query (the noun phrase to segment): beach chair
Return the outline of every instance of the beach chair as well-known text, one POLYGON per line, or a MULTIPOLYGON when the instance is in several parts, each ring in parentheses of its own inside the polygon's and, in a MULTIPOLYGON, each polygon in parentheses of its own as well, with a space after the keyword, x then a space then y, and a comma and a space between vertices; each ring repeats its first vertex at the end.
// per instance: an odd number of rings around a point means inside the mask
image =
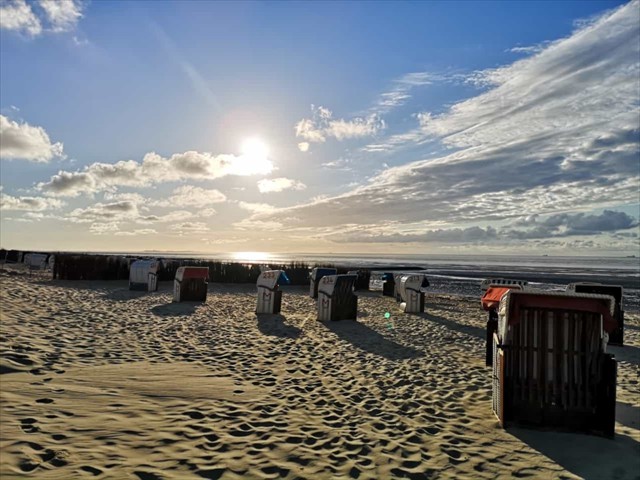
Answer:
POLYGON ((173 302, 192 301, 206 301, 208 286, 208 281, 209 271, 208 267, 197 267, 188 266, 184 267, 179 267, 176 272, 174 284, 173 302))
POLYGON ((382 285, 382 295, 385 296, 394 297, 395 285, 395 281, 393 273, 389 272, 385 272, 382 277, 383 282, 382 285))
POLYGON ((148 292, 157 291, 158 287, 158 278, 159 262, 156 260, 136 260, 131 263, 129 273, 129 290, 148 291, 148 292))
POLYGON ((279 283, 287 284, 291 283, 283 270, 269 270, 261 273, 257 281, 257 289, 258 293, 256 313, 276 314, 280 313, 281 309, 282 292, 279 288, 279 283))
POLYGON ((489 286, 481 299, 481 305, 484 310, 488 312, 489 317, 486 324, 486 334, 485 357, 486 366, 491 366, 493 362, 493 334, 497 331, 498 323, 498 309, 502 296, 512 289, 522 290, 522 286, 516 284, 505 286, 493 285, 489 286))
POLYGON ((333 268, 321 268, 317 267, 312 269, 310 276, 310 295, 313 299, 318 298, 318 286, 320 281, 324 276, 337 274, 337 269, 333 268))
POLYGON ((411 274, 409 275, 402 275, 399 281, 398 292, 401 300, 400 307, 406 313, 421 313, 424 311, 425 299, 425 294, 423 290, 429 286, 429 282, 425 274, 411 274))
POLYGON ((606 339, 604 333, 616 327, 613 317, 614 299, 608 295, 585 294, 531 290, 509 290, 500 299, 498 329, 493 335, 494 357, 492 378, 493 388, 493 410, 503 428, 511 422, 589 431, 606 436, 613 436, 615 420, 616 378, 616 363, 613 356, 605 353, 606 339))
POLYGON ((353 294, 354 287, 357 277, 354 275, 329 275, 323 277, 318 287, 318 320, 323 321, 332 321, 352 319, 357 319, 357 296, 353 294))
POLYGON ((524 289, 528 285, 528 281, 514 279, 496 278, 489 278, 491 279, 486 279, 482 281, 480 287, 483 292, 487 290, 491 286, 503 286, 518 285, 524 289))
POLYGON ((597 283, 580 282, 574 283, 568 285, 566 290, 569 292, 602 294, 612 296, 615 300, 615 306, 614 317, 617 323, 616 327, 609 335, 608 344, 622 346, 624 345, 624 310, 622 309, 623 287, 619 285, 609 285, 597 283))

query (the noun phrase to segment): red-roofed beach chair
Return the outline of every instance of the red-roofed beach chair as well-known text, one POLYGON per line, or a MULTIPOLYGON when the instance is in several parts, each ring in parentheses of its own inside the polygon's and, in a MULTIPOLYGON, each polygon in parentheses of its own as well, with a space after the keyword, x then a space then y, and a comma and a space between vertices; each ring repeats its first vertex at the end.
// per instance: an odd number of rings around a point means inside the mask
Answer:
POLYGON ((605 331, 612 331, 615 327, 613 298, 606 295, 584 294, 530 290, 523 291, 511 290, 500 298, 498 331, 494 335, 493 396, 493 409, 503 427, 513 420, 522 423, 585 430, 607 436, 613 436, 615 423, 616 363, 612 356, 605 353, 606 343, 605 331))
POLYGON ((173 301, 177 302, 186 301, 206 301, 208 286, 208 281, 209 271, 208 267, 194 267, 189 266, 185 267, 179 267, 176 272, 174 283, 174 292, 173 301))

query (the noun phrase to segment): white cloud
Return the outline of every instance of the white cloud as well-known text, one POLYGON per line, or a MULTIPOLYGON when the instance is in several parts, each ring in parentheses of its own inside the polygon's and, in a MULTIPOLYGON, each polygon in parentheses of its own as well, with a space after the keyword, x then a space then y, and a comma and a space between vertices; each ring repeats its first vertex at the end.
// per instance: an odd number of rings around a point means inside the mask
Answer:
POLYGON ((205 207, 213 203, 220 203, 226 201, 226 196, 218 190, 214 189, 206 189, 190 185, 184 185, 175 189, 169 199, 153 202, 153 204, 159 206, 166 206, 183 207, 187 206, 200 207, 205 207))
POLYGON ((318 231, 341 231, 342 226, 352 224, 379 224, 392 219, 400 224, 415 222, 435 223, 445 219, 454 226, 471 222, 497 222, 521 216, 522 212, 545 214, 612 207, 637 203, 640 180, 638 165, 640 147, 638 78, 640 74, 640 30, 637 25, 639 3, 635 1, 604 16, 568 38, 552 43, 535 56, 521 60, 490 73, 492 88, 472 98, 455 104, 442 114, 436 115, 425 112, 418 117, 420 128, 403 134, 407 142, 438 141, 451 148, 447 154, 420 160, 386 170, 371 179, 368 184, 341 195, 254 216, 247 221, 278 222, 288 229, 314 228, 318 231))
POLYGON ((312 106, 313 115, 311 119, 303 119, 298 122, 295 127, 296 136, 303 138, 308 151, 308 143, 323 143, 328 138, 332 137, 338 140, 365 137, 374 135, 385 128, 385 123, 378 114, 373 113, 365 117, 357 117, 351 120, 337 119, 333 119, 332 112, 326 108, 321 106, 316 107, 312 106))
POLYGON ((9 211, 19 210, 26 211, 40 211, 52 209, 58 209, 64 206, 65 202, 57 199, 49 198, 24 196, 16 197, 4 193, 0 193, 0 210, 9 211))
POLYGON ((114 223, 120 221, 137 219, 139 215, 138 209, 136 204, 130 201, 119 201, 110 203, 97 203, 91 206, 84 208, 76 208, 68 214, 67 219, 77 223, 88 223, 92 222, 109 223, 114 223))
POLYGON ((277 211, 275 207, 269 204, 263 203, 252 203, 240 201, 238 202, 238 206, 243 209, 255 213, 265 213, 277 211))
POLYGON ((34 13, 29 4, 24 0, 11 0, 0 4, 0 28, 20 32, 32 36, 39 35, 42 31, 42 26, 39 19, 34 13))
POLYGON ((264 179, 257 182, 258 188, 261 193, 265 193, 278 192, 289 189, 296 190, 302 190, 306 188, 305 184, 301 182, 287 178, 281 177, 283 178, 268 179, 264 179))
POLYGON ((3 115, 0 115, 0 159, 18 159, 39 162, 47 162, 53 158, 63 156, 63 147, 62 143, 56 143, 52 144, 48 135, 45 130, 41 127, 32 126, 26 123, 19 123, 11 120, 3 115))
POLYGON ((247 162, 244 157, 225 154, 216 155, 205 152, 188 151, 165 158, 155 153, 147 153, 140 163, 132 160, 120 161, 113 164, 94 163, 77 172, 62 171, 51 177, 50 181, 39 183, 38 188, 49 195, 64 196, 77 196, 84 193, 92 194, 97 191, 108 190, 121 186, 142 187, 164 182, 190 180, 210 180, 230 175, 247 176, 269 174, 273 169, 273 163, 266 158, 261 162, 247 162))
POLYGON ((24 0, 3 0, 0 4, 0 28, 14 31, 31 36, 37 36, 45 32, 56 33, 71 31, 75 28, 82 15, 84 3, 79 0, 39 0, 37 5, 28 3, 24 0))
POLYGON ((80 1, 68 0, 40 0, 39 4, 43 10, 47 19, 50 23, 52 32, 63 32, 73 30, 82 16, 82 4, 80 1))
POLYGON ((310 146, 311 145, 307 142, 299 142, 298 145, 299 150, 303 152, 307 152, 309 150, 310 146))
POLYGON ((201 222, 185 222, 177 224, 171 226, 170 230, 174 231, 181 235, 186 235, 198 233, 204 233, 209 231, 209 227, 205 223, 201 222))
POLYGON ((135 229, 137 230, 129 231, 119 231, 115 232, 116 237, 117 236, 133 236, 146 235, 157 234, 157 231, 153 229, 135 229))
POLYGON ((107 223, 92 223, 88 230, 93 234, 98 235, 115 234, 119 229, 118 224, 114 222, 109 222, 107 223))

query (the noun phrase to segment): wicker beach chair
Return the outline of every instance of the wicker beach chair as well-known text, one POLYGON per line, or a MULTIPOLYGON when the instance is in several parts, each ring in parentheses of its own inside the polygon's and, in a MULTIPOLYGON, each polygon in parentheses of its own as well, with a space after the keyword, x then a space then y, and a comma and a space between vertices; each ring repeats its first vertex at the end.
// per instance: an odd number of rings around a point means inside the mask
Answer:
POLYGON ((424 311, 425 301, 425 294, 424 289, 428 287, 429 283, 426 275, 422 274, 401 275, 399 283, 398 291, 401 301, 400 306, 405 313, 421 313, 424 311))
POLYGON ((500 299, 498 332, 494 333, 493 398, 493 410, 503 427, 512 422, 584 430, 607 436, 613 436, 615 423, 616 363, 613 356, 605 353, 606 332, 616 327, 613 317, 614 303, 612 296, 556 292, 510 290, 500 299))
POLYGON ((190 301, 206 301, 208 286, 208 281, 209 271, 208 267, 179 267, 176 272, 174 283, 174 291, 173 302, 190 301))
POLYGON ((580 282, 574 283, 568 285, 566 290, 569 292, 602 294, 614 297, 615 301, 615 306, 614 317, 617 323, 616 327, 609 335, 608 344, 622 346, 624 345, 624 312, 622 304, 623 294, 623 287, 619 285, 609 285, 597 283, 580 282))
POLYGON ((322 278, 318 288, 318 320, 323 321, 334 321, 341 320, 356 319, 357 315, 357 296, 353 294, 355 284, 357 277, 354 275, 329 275, 322 278))
POLYGON ((258 293, 256 313, 261 314, 261 313, 274 314, 280 313, 281 309, 282 292, 279 288, 279 283, 287 284, 291 283, 283 270, 269 270, 261 273, 257 281, 257 289, 258 293))
POLYGON ((318 286, 320 281, 324 276, 337 274, 337 269, 333 268, 321 268, 317 267, 313 268, 310 274, 310 297, 314 298, 318 298, 318 286))
POLYGON ((158 285, 158 276, 159 262, 156 260, 136 260, 131 263, 129 271, 129 290, 152 291, 157 291, 158 285))
POLYGON ((480 287, 483 292, 487 290, 490 286, 505 286, 518 285, 523 288, 527 288, 528 282, 524 280, 513 279, 497 278, 490 278, 482 281, 480 287))

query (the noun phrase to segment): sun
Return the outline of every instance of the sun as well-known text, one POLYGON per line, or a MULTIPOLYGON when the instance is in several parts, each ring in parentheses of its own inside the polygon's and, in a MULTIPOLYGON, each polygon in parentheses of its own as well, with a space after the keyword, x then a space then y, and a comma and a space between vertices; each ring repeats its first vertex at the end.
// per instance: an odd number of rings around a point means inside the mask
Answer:
POLYGON ((255 137, 251 137, 243 141, 241 147, 241 167, 243 171, 243 174, 266 174, 271 172, 273 168, 273 164, 269 159, 269 149, 266 143, 260 139, 255 137))
POLYGON ((243 141, 241 151, 243 156, 254 159, 264 159, 268 157, 269 150, 267 145, 261 140, 257 138, 250 138, 243 141))

